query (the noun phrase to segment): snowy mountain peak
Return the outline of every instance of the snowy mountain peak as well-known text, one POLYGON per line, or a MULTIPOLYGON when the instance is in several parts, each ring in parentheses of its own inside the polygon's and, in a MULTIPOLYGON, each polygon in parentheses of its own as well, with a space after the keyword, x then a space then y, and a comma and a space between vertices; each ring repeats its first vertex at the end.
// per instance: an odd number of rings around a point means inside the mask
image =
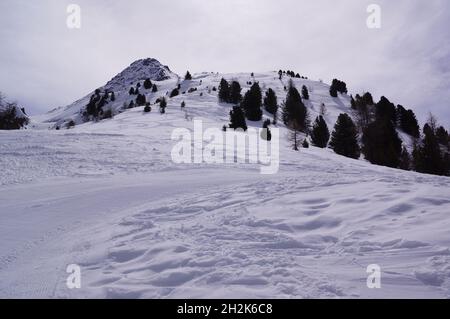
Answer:
POLYGON ((135 83, 137 81, 142 81, 148 78, 155 81, 161 81, 169 79, 178 76, 172 72, 169 67, 164 65, 157 60, 153 58, 144 58, 146 59, 141 59, 134 62, 111 80, 106 84, 105 89, 116 89, 119 87, 128 86, 135 83))

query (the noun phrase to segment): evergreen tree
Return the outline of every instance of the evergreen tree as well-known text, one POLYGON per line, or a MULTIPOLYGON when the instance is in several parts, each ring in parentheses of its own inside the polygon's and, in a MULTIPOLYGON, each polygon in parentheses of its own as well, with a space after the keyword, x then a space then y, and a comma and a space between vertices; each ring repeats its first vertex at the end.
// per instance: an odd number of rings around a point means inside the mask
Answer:
POLYGON ((425 136, 421 147, 417 145, 414 154, 414 160, 415 168, 418 172, 422 173, 438 175, 443 175, 447 173, 446 168, 445 157, 441 153, 440 147, 434 132, 431 126, 427 123, 424 127, 423 131, 425 136))
POLYGON ((285 125, 292 129, 296 128, 302 132, 306 132, 308 130, 309 122, 307 109, 303 103, 300 95, 298 91, 295 87, 291 81, 288 91, 287 95, 286 100, 283 106, 283 121, 285 125))
POLYGON ((357 141, 358 135, 356 127, 351 117, 344 113, 339 115, 331 137, 330 146, 337 154, 356 159, 358 159, 360 155, 360 148, 357 141))
POLYGON ((311 137, 313 145, 320 148, 326 148, 328 144, 330 137, 330 133, 327 125, 325 121, 322 116, 318 116, 316 119, 311 133, 311 137))
POLYGON ((192 76, 188 70, 185 76, 185 80, 192 80, 192 76))
POLYGON ((144 82, 144 87, 146 90, 151 89, 153 85, 150 79, 148 77, 144 82))
POLYGON ((228 100, 229 103, 236 104, 236 105, 240 103, 242 99, 241 90, 242 90, 241 87, 240 83, 237 81, 232 81, 231 85, 230 86, 230 90, 228 100))
POLYGON ((243 131, 247 131, 247 127, 244 113, 241 107, 237 106, 234 106, 232 111, 230 111, 230 122, 229 127, 235 130, 239 128, 245 130, 243 131))
POLYGON ((283 75, 283 71, 281 70, 280 69, 278 73, 279 76, 279 80, 281 80, 283 75))
POLYGON ((266 92, 264 100, 264 104, 266 111, 270 113, 271 114, 276 114, 278 111, 278 106, 277 97, 275 92, 273 89, 269 88, 266 92))
POLYGON ((144 94, 139 94, 136 99, 136 105, 139 106, 144 106, 146 103, 146 98, 144 94))
POLYGON ((253 121, 260 121, 262 117, 262 112, 261 108, 262 102, 262 95, 259 83, 255 82, 252 86, 249 91, 247 91, 241 104, 242 108, 244 109, 245 113, 247 119, 253 121))
POLYGON ((402 142, 398 135, 393 123, 387 118, 379 118, 374 122, 372 123, 364 130, 362 139, 363 145, 362 149, 366 159, 370 161, 373 164, 395 168, 398 168, 400 163, 400 157, 402 149, 402 142))
POLYGON ((365 104, 366 105, 370 106, 375 104, 372 96, 371 93, 367 92, 363 94, 362 100, 365 104))
POLYGON ((336 97, 334 98, 338 97, 338 92, 336 88, 332 86, 330 88, 330 96, 332 97, 336 97))
POLYGON ((157 85, 155 84, 153 84, 152 87, 152 92, 155 93, 158 91, 157 85))
POLYGON ((308 100, 309 100, 309 92, 306 86, 304 85, 303 84, 302 91, 302 95, 303 99, 308 100))
POLYGON ((351 96, 351 107, 352 109, 356 109, 357 107, 356 101, 352 95, 351 96))
POLYGON ((228 81, 227 81, 223 78, 222 78, 220 83, 218 96, 220 102, 228 103, 229 101, 230 91, 230 87, 228 81))
POLYGON ((19 108, 15 103, 5 103, 4 105, 0 105, 1 106, 0 111, 0 130, 17 130, 21 128, 29 123, 28 117, 19 116, 17 112, 19 108))
POLYGON ((185 101, 182 101, 181 106, 182 109, 184 109, 186 105, 185 101))
POLYGON ((413 111, 411 110, 406 110, 403 106, 399 105, 397 107, 397 119, 398 125, 402 131, 416 138, 420 138, 420 130, 417 119, 413 111))
POLYGON ((303 144, 302 142, 302 147, 305 148, 309 148, 309 144, 307 140, 308 139, 304 139, 303 144))
POLYGON ((396 128, 397 122, 397 111, 395 105, 389 101, 386 97, 382 96, 380 100, 376 105, 376 119, 382 121, 390 121, 396 128))
POLYGON ((129 91, 129 95, 134 95, 135 93, 134 87, 131 87, 129 91))
POLYGON ((436 136, 438 143, 444 146, 448 147, 449 143, 449 134, 447 130, 442 126, 439 126, 436 130, 436 136))
MULTIPOLYGON (((348 92, 347 87, 345 82, 335 79, 333 79, 331 87, 334 90, 343 94, 347 94, 348 92)), ((336 94, 337 96, 337 93, 336 94)))
POLYGON ((111 96, 110 98, 113 103, 116 99, 114 91, 113 93, 112 91, 111 96))
POLYGON ((171 98, 175 97, 179 95, 179 90, 176 88, 172 90, 170 94, 170 98, 171 98))
POLYGON ((167 106, 167 102, 165 98, 166 97, 162 97, 160 100, 160 113, 163 114, 165 113, 165 110, 167 106))

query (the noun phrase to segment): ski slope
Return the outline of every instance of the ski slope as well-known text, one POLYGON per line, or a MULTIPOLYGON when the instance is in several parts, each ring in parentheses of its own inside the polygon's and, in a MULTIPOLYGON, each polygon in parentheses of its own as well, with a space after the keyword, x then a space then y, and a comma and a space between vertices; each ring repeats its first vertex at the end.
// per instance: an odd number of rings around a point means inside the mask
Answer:
MULTIPOLYGON (((280 169, 276 175, 261 175, 258 164, 174 164, 171 158, 171 133, 178 127, 193 129, 193 119, 203 121, 203 126, 220 128, 227 123, 231 105, 217 103, 217 93, 209 89, 218 85, 222 75, 211 73, 195 74, 192 81, 182 81, 176 75, 158 82, 159 93, 147 97, 153 101, 180 83, 183 91, 198 86, 198 91, 169 99, 166 114, 160 115, 154 105, 152 113, 144 114, 142 107, 128 110, 108 120, 79 124, 74 129, 57 131, 48 129, 71 118, 76 119, 84 100, 35 118, 27 130, 0 133, 0 292, 0 297, 37 298, 403 298, 450 298, 450 179, 374 166, 362 160, 354 160, 338 156, 331 151, 313 148, 292 152, 286 129, 280 125, 280 169), (70 290, 66 285, 66 266, 74 263, 81 267, 82 288, 70 290), (366 267, 377 263, 382 269, 382 289, 368 289, 366 267), (183 99, 187 104, 185 112, 179 108, 183 99)), ((309 87, 311 99, 307 104, 313 120, 324 102, 328 111, 326 120, 331 129, 339 113, 350 111, 348 95, 330 98, 327 85, 316 81, 294 79, 297 88, 304 84, 309 87)), ((287 79, 280 81, 275 71, 266 73, 224 75, 228 79, 238 79, 243 86, 248 81, 258 80, 263 88, 273 88, 282 102, 287 79)), ((116 85, 118 106, 128 99, 128 84, 120 89, 116 85)), ((248 122, 250 126, 261 127, 261 123, 248 122)))

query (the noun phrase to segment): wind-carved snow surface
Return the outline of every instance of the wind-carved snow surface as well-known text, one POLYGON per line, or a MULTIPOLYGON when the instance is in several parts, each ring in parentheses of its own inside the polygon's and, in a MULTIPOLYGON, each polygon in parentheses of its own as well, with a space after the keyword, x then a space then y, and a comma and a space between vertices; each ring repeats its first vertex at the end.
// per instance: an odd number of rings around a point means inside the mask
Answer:
MULTIPOLYGON (((217 93, 210 88, 218 85, 222 75, 204 73, 195 75, 193 81, 180 81, 174 76, 159 82, 159 97, 180 83, 183 91, 196 86, 199 91, 169 99, 166 114, 162 115, 155 110, 145 115, 142 108, 130 109, 110 120, 79 125, 70 130, 30 130, 0 133, 0 297, 87 298, 395 298, 450 298, 450 179, 378 167, 361 160, 353 160, 338 156, 331 151, 314 148, 293 152, 288 142, 286 129, 281 126, 279 174, 261 176, 258 165, 249 164, 181 165, 171 161, 172 130, 183 127, 193 130, 192 118, 202 120, 204 128, 221 127, 228 122, 229 105, 217 103, 217 93), (66 266, 74 263, 81 267, 81 289, 67 289, 66 266), (367 265, 378 264, 382 270, 381 289, 367 289, 367 265), (179 109, 182 100, 186 101, 186 112, 179 109)), ((338 113, 350 110, 348 97, 330 98, 328 85, 296 78, 295 86, 308 85, 311 97, 308 106, 314 119, 322 102, 329 108, 326 119, 331 129, 338 113)), ((254 79, 248 74, 224 75, 229 79, 236 78, 243 84, 257 79, 262 87, 275 89, 281 103, 287 79, 279 80, 275 72, 256 74, 254 79)), ((49 115, 34 117, 34 127, 42 128, 49 115)), ((67 111, 59 110, 50 116, 62 116, 67 111)), ((260 127, 261 123, 248 122, 250 126, 260 127)))

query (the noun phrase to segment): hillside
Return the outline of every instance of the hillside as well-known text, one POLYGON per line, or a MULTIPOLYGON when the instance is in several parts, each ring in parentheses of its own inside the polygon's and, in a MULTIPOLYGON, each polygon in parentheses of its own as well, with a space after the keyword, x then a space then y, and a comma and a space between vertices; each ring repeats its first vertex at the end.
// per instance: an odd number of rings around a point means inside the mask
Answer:
MULTIPOLYGON (((176 164, 171 157, 174 129, 185 128, 193 132, 196 121, 202 121, 203 129, 220 128, 229 122, 230 104, 218 102, 216 89, 222 77, 239 80, 245 92, 255 80, 260 83, 262 89, 273 88, 282 103, 290 77, 279 80, 278 72, 225 74, 209 73, 194 74, 192 80, 185 81, 155 60, 144 59, 136 62, 99 90, 113 92, 116 100, 105 105, 114 112, 113 118, 84 122, 82 113, 94 92, 68 106, 32 118, 28 130, 0 132, 0 256, 0 297, 157 298, 450 298, 450 178, 421 174, 373 165, 363 159, 355 160, 337 155, 330 149, 311 148, 293 152, 288 130, 281 122, 271 127, 280 129, 280 160, 278 173, 266 176, 260 173, 261 163, 176 164), (158 92, 141 88, 152 107, 151 113, 144 113, 144 107, 121 108, 137 97, 129 94, 130 87, 149 78, 158 87, 158 92), (70 264, 80 265, 82 273, 82 289, 69 290, 66 286, 66 267, 70 264), (377 263, 382 269, 382 289, 368 289, 366 268, 377 263), (181 95, 168 99, 166 114, 160 114, 155 100, 171 92, 179 83, 181 95), (69 120, 75 121, 75 127, 64 129, 69 120), (180 106, 182 101, 187 102, 184 111, 180 106)), ((342 94, 332 99, 329 85, 313 80, 292 78, 296 87, 308 86, 310 101, 304 101, 313 119, 319 114, 322 102, 327 108, 325 119, 331 130, 340 113, 351 113, 350 96, 342 94)), ((260 128, 263 123, 246 121, 250 127, 260 128)), ((410 136, 402 134, 402 140, 407 145, 410 136)), ((204 147, 211 141, 204 137, 204 147)), ((272 118, 266 111, 263 117, 272 118)))

